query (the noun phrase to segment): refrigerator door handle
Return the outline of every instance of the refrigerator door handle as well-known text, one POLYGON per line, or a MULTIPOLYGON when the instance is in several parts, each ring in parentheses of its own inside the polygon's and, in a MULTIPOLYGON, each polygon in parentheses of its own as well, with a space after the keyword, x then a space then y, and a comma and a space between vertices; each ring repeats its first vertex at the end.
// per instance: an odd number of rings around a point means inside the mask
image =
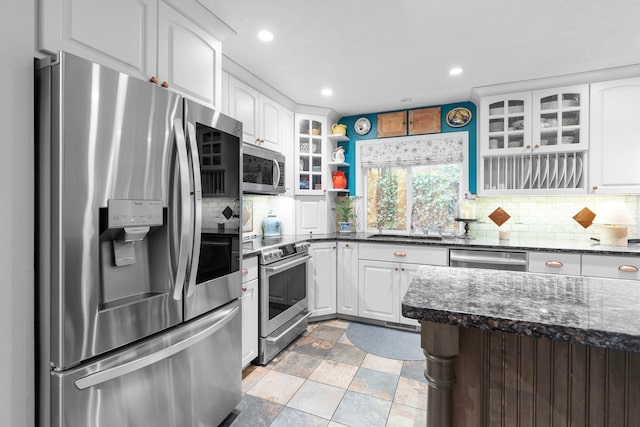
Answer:
POLYGON ((273 161, 275 168, 276 175, 275 175, 274 179, 273 188, 277 188, 279 184, 280 180, 281 174, 280 166, 277 160, 274 159, 273 161))
POLYGON ((181 300, 187 271, 188 251, 188 246, 191 239, 191 230, 189 229, 191 212, 190 206, 189 171, 188 158, 186 148, 186 142, 181 119, 176 118, 173 123, 175 135, 176 147, 178 155, 180 184, 181 202, 180 235, 180 243, 176 275, 173 298, 176 300, 181 300))
POLYGON ((195 288, 200 254, 202 215, 202 193, 200 173, 200 164, 198 152, 198 147, 196 137, 196 130, 193 122, 187 122, 187 134, 189 142, 190 152, 190 157, 193 175, 192 175, 194 194, 194 217, 193 240, 191 263, 187 285, 187 297, 192 296, 195 288))
POLYGON ((212 335, 226 325, 240 310, 240 306, 235 306, 220 313, 221 318, 207 328, 155 353, 140 358, 130 362, 94 373, 78 379, 74 382, 77 388, 81 390, 87 389, 117 378, 158 362, 174 355, 194 345, 212 335))

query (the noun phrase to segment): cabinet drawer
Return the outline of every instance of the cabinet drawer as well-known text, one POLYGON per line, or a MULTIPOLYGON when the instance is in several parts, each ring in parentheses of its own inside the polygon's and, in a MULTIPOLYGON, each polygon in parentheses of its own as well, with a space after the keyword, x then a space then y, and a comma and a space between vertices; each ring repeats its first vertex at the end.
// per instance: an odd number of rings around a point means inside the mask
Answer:
POLYGON ((570 275, 580 275, 581 269, 581 254, 576 254, 549 252, 529 252, 529 259, 528 272, 570 275))
POLYGON ((582 255, 582 275, 586 276, 636 280, 640 280, 640 257, 634 256, 617 256, 595 255, 582 255))
POLYGON ((258 256, 251 256, 253 257, 243 259, 242 266, 242 282, 243 284, 258 278, 258 256))
POLYGON ((437 265, 444 266, 448 265, 448 249, 441 247, 429 247, 413 245, 381 244, 361 244, 359 248, 359 259, 364 259, 395 262, 420 264, 437 265))

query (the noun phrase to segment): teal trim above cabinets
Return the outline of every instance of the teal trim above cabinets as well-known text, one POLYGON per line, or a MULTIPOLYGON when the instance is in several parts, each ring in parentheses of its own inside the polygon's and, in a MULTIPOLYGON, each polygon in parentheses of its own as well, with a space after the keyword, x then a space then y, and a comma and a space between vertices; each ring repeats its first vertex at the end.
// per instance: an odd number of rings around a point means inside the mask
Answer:
MULTIPOLYGON (((477 109, 475 104, 468 102, 464 102, 441 105, 441 133, 458 132, 468 132, 469 150, 468 154, 469 166, 469 180, 468 184, 470 193, 477 194, 477 109), (463 107, 468 109, 472 112, 472 117, 469 123, 461 127, 452 127, 447 124, 446 119, 448 113, 453 109, 458 107, 463 107)), ((347 135, 349 138, 349 142, 342 142, 337 145, 345 147, 345 161, 351 166, 344 172, 348 172, 348 176, 347 181, 350 194, 355 195, 355 184, 357 163, 355 157, 357 141, 364 140, 378 139, 378 128, 377 115, 394 111, 384 111, 375 113, 363 114, 343 117, 338 122, 347 126, 347 135), (354 123, 361 117, 365 117, 369 119, 371 123, 371 130, 365 135, 358 135, 354 129, 354 123)), ((436 107, 432 106, 418 107, 413 109, 436 107)))

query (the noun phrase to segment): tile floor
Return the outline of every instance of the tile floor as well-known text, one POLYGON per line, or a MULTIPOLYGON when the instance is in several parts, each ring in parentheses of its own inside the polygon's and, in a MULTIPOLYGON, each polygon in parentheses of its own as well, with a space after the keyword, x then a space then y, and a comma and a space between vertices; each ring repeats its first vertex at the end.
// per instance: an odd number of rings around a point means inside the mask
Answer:
POLYGON ((349 322, 338 320, 310 324, 306 331, 265 367, 250 365, 243 373, 243 400, 222 425, 226 427, 331 427, 424 426, 426 422, 427 387, 423 372, 425 361, 404 361, 384 358, 363 351, 350 343, 345 334, 349 322))

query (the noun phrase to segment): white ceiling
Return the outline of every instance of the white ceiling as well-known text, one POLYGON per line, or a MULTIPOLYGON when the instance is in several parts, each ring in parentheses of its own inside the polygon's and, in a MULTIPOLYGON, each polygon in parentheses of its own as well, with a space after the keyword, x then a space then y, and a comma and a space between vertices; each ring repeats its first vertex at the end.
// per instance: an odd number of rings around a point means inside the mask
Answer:
POLYGON ((582 72, 640 63, 640 1, 636 0, 387 0, 197 0, 237 33, 223 40, 223 54, 230 59, 299 104, 330 107, 342 115, 349 115, 440 104, 470 100, 470 88, 582 72), (269 44, 259 41, 255 35, 264 28, 274 32, 275 39, 269 44), (449 76, 448 71, 453 65, 465 69, 461 76, 449 76), (332 97, 324 97, 319 93, 325 86, 333 89, 332 97), (409 102, 400 102, 404 98, 412 98, 409 102))

